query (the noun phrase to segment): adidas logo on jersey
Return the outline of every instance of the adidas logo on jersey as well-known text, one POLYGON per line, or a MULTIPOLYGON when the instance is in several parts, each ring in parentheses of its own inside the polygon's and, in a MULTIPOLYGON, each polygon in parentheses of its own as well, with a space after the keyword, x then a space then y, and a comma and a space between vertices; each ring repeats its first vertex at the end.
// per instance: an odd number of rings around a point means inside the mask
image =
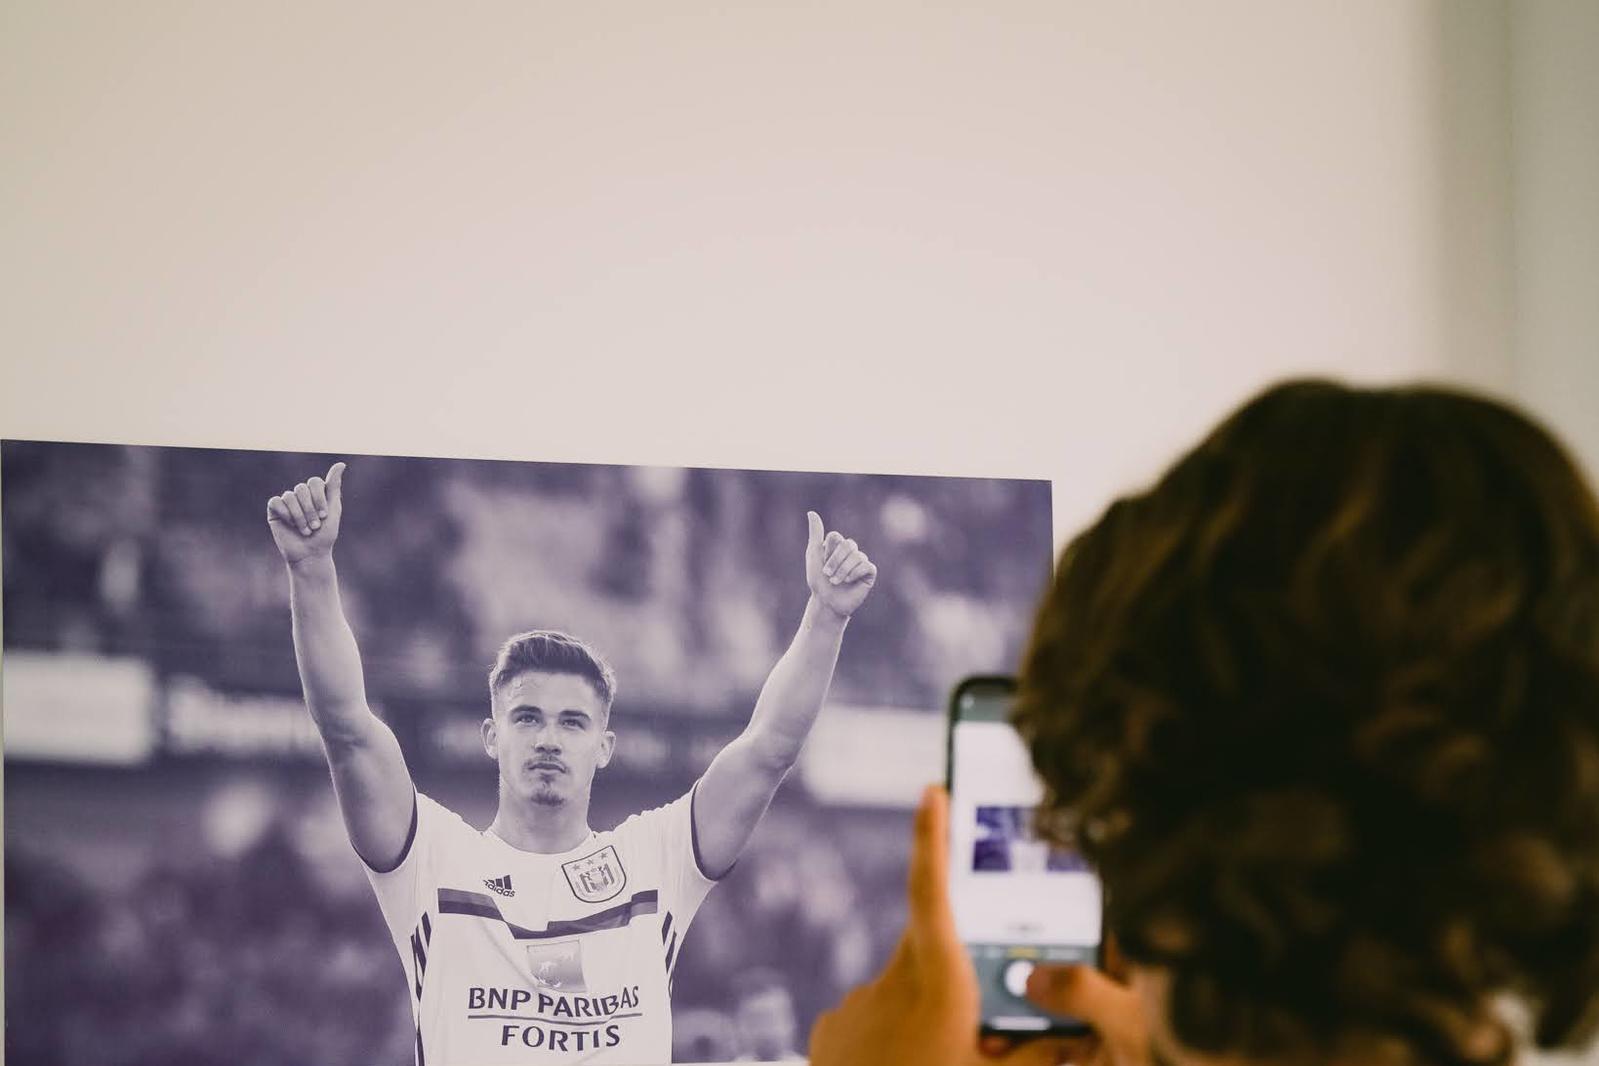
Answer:
POLYGON ((484 883, 488 888, 505 897, 515 897, 510 874, 499 878, 485 879, 484 883))

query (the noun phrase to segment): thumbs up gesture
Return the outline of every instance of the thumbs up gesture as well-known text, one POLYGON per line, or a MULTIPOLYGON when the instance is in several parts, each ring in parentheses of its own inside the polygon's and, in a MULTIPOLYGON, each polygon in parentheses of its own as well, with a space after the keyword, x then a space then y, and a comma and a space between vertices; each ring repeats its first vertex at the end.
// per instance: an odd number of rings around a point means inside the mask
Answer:
POLYGON ((809 532, 806 553, 806 580, 813 597, 823 606, 845 619, 853 614, 865 600, 877 579, 877 567, 853 540, 836 531, 825 532, 821 517, 814 511, 808 513, 809 532))
POLYGON ((291 566, 311 558, 330 556, 339 531, 342 508, 342 478, 347 464, 341 461, 331 467, 325 480, 315 476, 287 491, 268 500, 268 524, 275 543, 287 564, 291 566))

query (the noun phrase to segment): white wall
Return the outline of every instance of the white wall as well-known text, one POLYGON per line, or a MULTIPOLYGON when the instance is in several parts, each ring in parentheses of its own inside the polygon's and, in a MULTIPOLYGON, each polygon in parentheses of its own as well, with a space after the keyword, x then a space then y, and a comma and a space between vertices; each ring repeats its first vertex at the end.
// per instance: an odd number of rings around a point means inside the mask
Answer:
POLYGON ((1461 240, 1456 218, 1503 218, 1502 180, 1460 181, 1476 160, 1503 167, 1504 133, 1471 100, 1502 107, 1502 5, 1410 2, 923 5, 893 2, 786 5, 513 3, 400 11, 383 4, 86 4, 26 0, 0 14, 0 346, 0 431, 9 436, 505 457, 1040 476, 1056 480, 1061 535, 1162 463, 1248 392, 1285 373, 1324 372, 1371 380, 1442 374, 1504 387, 1509 326, 1502 235, 1461 240), (1463 330, 1449 308, 1468 308, 1480 321, 1463 330))
MULTIPOLYGON (((1510 86, 1513 176, 1515 350, 1513 365, 1515 394, 1559 429, 1593 480, 1599 479, 1599 4, 1588 0, 1517 0, 1509 6, 1510 86)), ((1587 1053, 1539 1057, 1536 1066, 1593 1066, 1599 1059, 1598 1044, 1587 1053)))
POLYGON ((1516 321, 1515 383, 1517 392, 1558 426, 1595 479, 1599 479, 1599 4, 1589 0, 1519 0, 1510 6, 1511 127, 1514 145, 1515 295, 1516 321))

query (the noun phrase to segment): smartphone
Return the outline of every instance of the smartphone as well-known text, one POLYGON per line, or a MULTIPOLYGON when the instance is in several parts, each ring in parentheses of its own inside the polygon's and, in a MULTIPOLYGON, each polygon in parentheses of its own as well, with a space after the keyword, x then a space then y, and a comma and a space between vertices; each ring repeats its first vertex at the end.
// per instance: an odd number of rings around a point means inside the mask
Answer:
POLYGON ((1102 890, 1098 879, 1077 852, 1045 844, 1033 831, 1033 814, 1044 793, 1024 743, 1009 720, 1017 686, 1009 677, 985 676, 965 679, 954 689, 950 701, 947 757, 950 821, 950 891, 957 929, 976 968, 981 992, 981 1033, 1013 1037, 1081 1035, 1089 1030, 1081 1020, 1049 1014, 1026 999, 1027 977, 1038 963, 1101 963, 1103 935, 1102 890))

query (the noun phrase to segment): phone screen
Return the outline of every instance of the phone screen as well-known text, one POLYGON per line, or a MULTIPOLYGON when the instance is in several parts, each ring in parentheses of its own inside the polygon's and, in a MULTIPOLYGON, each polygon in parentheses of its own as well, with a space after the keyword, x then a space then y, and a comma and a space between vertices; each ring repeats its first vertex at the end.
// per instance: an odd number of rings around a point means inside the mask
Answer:
POLYGON ((1038 962, 1098 962, 1102 931, 1100 882, 1076 852, 1046 845, 1033 833, 1033 810, 1044 795, 1025 746, 1009 720, 1015 682, 1005 678, 979 678, 961 683, 952 697, 949 749, 951 851, 950 893, 958 931, 974 963, 982 994, 982 1030, 1009 1035, 1076 1033, 1085 1028, 1078 1020, 1050 1015, 1033 1005, 1024 995, 1027 976, 1038 962))

